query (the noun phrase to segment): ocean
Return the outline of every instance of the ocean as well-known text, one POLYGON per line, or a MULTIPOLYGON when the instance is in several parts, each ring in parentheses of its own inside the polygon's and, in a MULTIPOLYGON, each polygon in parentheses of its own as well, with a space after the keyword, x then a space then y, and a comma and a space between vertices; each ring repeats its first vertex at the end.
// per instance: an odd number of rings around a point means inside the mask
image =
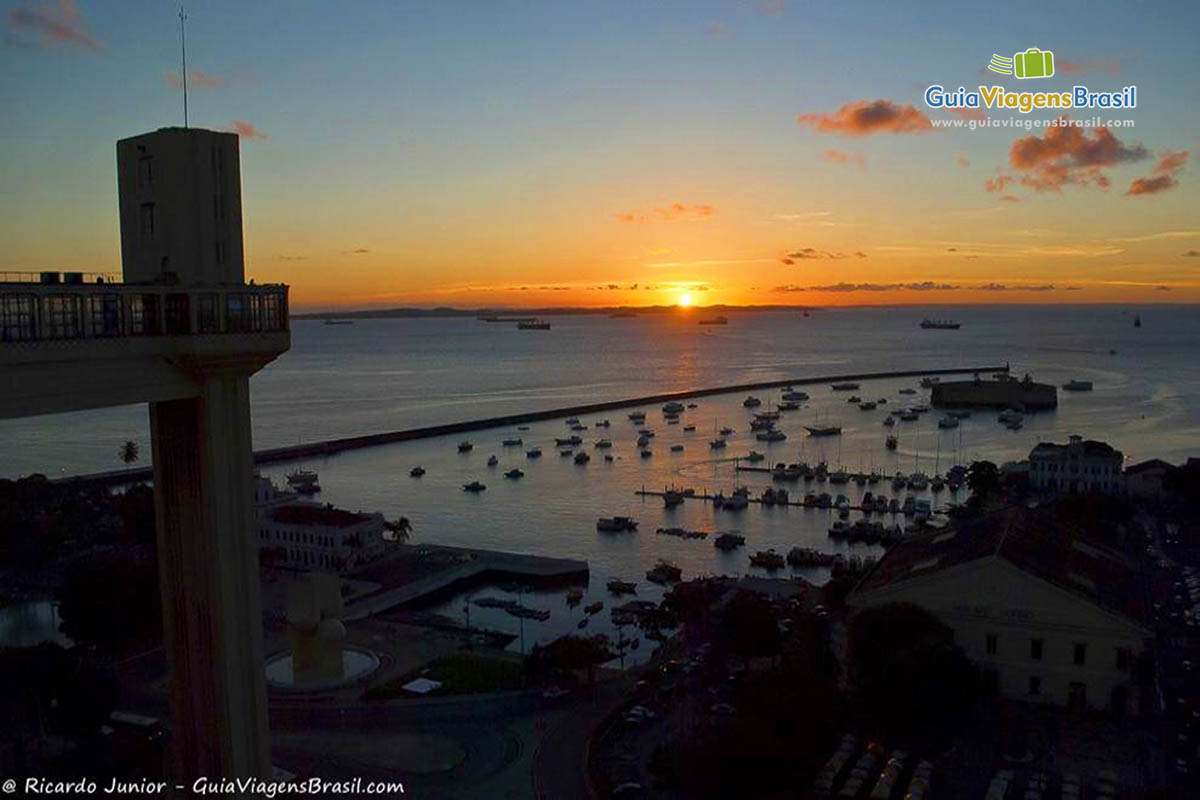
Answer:
MULTIPOLYGON (((251 379, 255 448, 261 448, 705 387, 843 373, 1011 364, 1012 373, 1059 385, 1074 378, 1094 382, 1094 392, 1061 392, 1059 409, 1028 416, 1022 430, 1008 430, 990 413, 977 412, 954 430, 939 430, 936 410, 911 423, 897 423, 898 450, 887 451, 882 421, 888 410, 928 397, 898 394, 916 378, 862 382, 862 399, 889 399, 879 410, 865 412, 825 385, 804 386, 812 401, 780 421, 788 440, 770 445, 753 441, 742 394, 700 398, 678 425, 667 425, 657 405, 643 407, 654 436, 651 459, 639 458, 627 409, 583 418, 585 449, 594 456, 587 466, 559 456, 552 439, 569 434, 561 419, 532 423, 529 430, 496 429, 348 452, 304 464, 320 473, 321 501, 412 520, 415 540, 586 559, 592 569, 587 601, 608 598, 603 585, 611 576, 638 581, 642 600, 662 594, 643 574, 662 557, 682 567, 685 575, 750 573, 749 552, 800 546, 877 555, 878 548, 833 543, 826 534, 833 517, 829 511, 757 506, 731 513, 694 500, 668 511, 659 498, 640 498, 634 491, 673 485, 713 491, 748 485, 756 495, 772 482, 767 475, 734 471, 735 458, 755 448, 773 461, 827 461, 831 468, 932 473, 979 457, 1001 462, 1024 457, 1038 441, 1065 441, 1072 433, 1107 441, 1125 453, 1129 463, 1155 457, 1176 461, 1200 454, 1200 315, 1195 307, 975 306, 924 308, 903 307, 727 313, 727 326, 698 326, 702 309, 616 318, 582 315, 551 317, 552 330, 542 332, 468 318, 359 320, 352 325, 328 326, 313 320, 294 320, 292 350, 251 379), (708 540, 682 540, 654 533, 659 526, 743 533, 747 548, 724 555, 708 540), (630 515, 641 522, 638 534, 598 534, 597 516, 630 515), (801 425, 842 424, 843 436, 811 440, 801 425), (949 317, 963 323, 960 330, 921 330, 924 316, 949 317), (725 450, 710 451, 708 443, 725 424, 737 430, 725 450), (598 438, 612 438, 614 461, 607 464, 592 444, 598 438), (473 479, 489 487, 479 495, 461 491, 473 479), (515 466, 527 473, 521 480, 504 479, 502 472, 515 466), (469 454, 457 453, 456 443, 465 437, 476 445, 469 454), (545 450, 542 459, 526 459, 525 450, 536 444, 545 450), (523 447, 502 447, 508 435, 521 435, 523 447), (407 475, 418 464, 428 471, 420 480, 407 475), (611 429, 591 427, 607 416, 611 429), (493 452, 500 466, 484 465, 493 452)), ((150 452, 145 407, 120 408, 0 422, 0 474, 10 478, 38 470, 52 477, 120 468, 117 449, 128 438, 140 443, 144 463, 150 452)), ((525 622, 526 642, 543 641, 573 628, 583 612, 567 610, 561 593, 524 596, 524 604, 553 610, 549 622, 525 622)), ((495 610, 472 608, 472 623, 517 632, 518 620, 495 610)), ((856 498, 865 489, 892 494, 886 480, 874 487, 808 487, 856 498)), ((465 597, 455 597, 434 609, 460 618, 465 597)), ((294 465, 279 464, 262 470, 280 481, 294 465)), ((824 569, 782 570, 823 581, 824 569)), ((766 407, 780 392, 757 392, 766 407)), ((807 488, 801 483, 788 485, 794 496, 807 488)), ((591 627, 604 632, 605 613, 591 627)))

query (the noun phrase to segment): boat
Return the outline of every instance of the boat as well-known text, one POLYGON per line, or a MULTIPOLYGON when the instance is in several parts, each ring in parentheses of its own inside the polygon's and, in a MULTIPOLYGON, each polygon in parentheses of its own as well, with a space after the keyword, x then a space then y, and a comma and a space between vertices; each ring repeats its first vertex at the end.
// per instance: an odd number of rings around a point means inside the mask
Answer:
POLYGON ((645 447, 650 444, 650 440, 648 436, 642 435, 636 441, 636 445, 639 447, 645 447))
POLYGON ((804 426, 810 435, 815 437, 840 435, 842 431, 841 426, 804 426))
POLYGON ((663 584, 679 582, 682 576, 682 571, 679 567, 664 561, 660 561, 657 565, 646 573, 647 580, 656 583, 663 584))
POLYGON ((946 483, 940 474, 933 476, 930 482, 930 489, 934 492, 940 492, 944 490, 946 483))
POLYGON ((473 444, 468 441, 463 441, 458 444, 457 448, 459 453, 470 452, 473 448, 473 444))
POLYGON ((500 463, 500 459, 499 459, 494 456, 488 456, 487 464, 489 467, 493 467, 500 463))
POLYGON ((683 431, 686 432, 693 432, 697 429, 695 425, 688 425, 683 427, 683 431))
POLYGON ((776 429, 773 428, 768 430, 759 432, 756 436, 757 440, 769 443, 787 440, 786 434, 776 429))
POLYGON ((538 458, 542 456, 542 451, 540 447, 534 447, 527 451, 526 454, 527 458, 538 458))
MULTIPOLYGON (((718 493, 718 497, 722 497, 723 503, 719 506, 726 510, 735 511, 743 510, 748 507, 749 501, 746 493, 741 490, 734 492, 729 498, 725 499, 718 493)), ((714 497, 714 505, 717 503, 714 497)))
POLYGON ((524 321, 518 322, 517 327, 520 330, 551 330, 551 325, 549 322, 541 320, 533 320, 531 321, 524 321))
POLYGON ((519 479, 524 477, 524 472, 518 468, 514 468, 505 473, 504 476, 505 478, 514 479, 519 479))
POLYGON ((637 530, 638 522, 631 518, 624 516, 616 516, 608 518, 598 518, 596 525, 596 530, 603 532, 633 532, 637 530))
POLYGON ((578 587, 569 587, 566 592, 566 599, 569 605, 575 605, 582 601, 584 594, 583 588, 578 587))
POLYGON ((900 410, 895 416, 902 421, 916 421, 919 417, 919 412, 912 408, 906 408, 900 410))
POLYGON ((920 324, 921 329, 935 329, 956 330, 960 328, 962 324, 948 320, 944 320, 924 319, 920 324))
POLYGON ((667 490, 664 494, 664 506, 668 508, 684 503, 685 497, 681 492, 671 489, 673 490, 667 490))
POLYGON ((590 455, 586 452, 581 451, 575 454, 574 459, 574 464, 587 464, 590 460, 590 455))
POLYGON ((734 433, 734 429, 727 427, 722 427, 719 432, 720 436, 724 437, 732 435, 734 433))
POLYGON ((594 443, 594 447, 598 449, 608 449, 613 446, 611 440, 607 439, 601 439, 594 443))
POLYGON ((851 526, 847 521, 838 519, 834 521, 828 532, 829 538, 839 539, 846 538, 849 534, 851 526))
POLYGON ((894 427, 896 421, 894 416, 889 414, 887 417, 885 417, 882 424, 888 427, 894 427))
POLYGON ((997 420, 1003 424, 1010 426, 1015 423, 1018 425, 1023 422, 1024 414, 1016 409, 1005 409, 998 415, 997 420))
POLYGON ((532 619, 539 621, 544 621, 550 618, 551 614, 549 610, 529 608, 519 604, 514 604, 503 609, 511 615, 519 618, 532 619))
POLYGON ((822 553, 811 548, 793 547, 788 554, 786 560, 789 565, 795 567, 827 567, 832 565, 835 555, 822 553))
POLYGON ((644 459, 652 457, 653 453, 652 449, 646 448, 640 449, 640 457, 644 459))
POLYGON ((521 446, 523 443, 523 439, 520 437, 510 437, 503 440, 502 443, 503 446, 521 446))
POLYGON ((829 482, 832 484, 837 484, 839 485, 848 483, 849 478, 848 474, 842 469, 839 469, 829 475, 829 482))
POLYGON ((699 325, 728 325, 728 319, 724 316, 716 316, 714 317, 700 319, 698 322, 699 325))
POLYGON ((804 402, 810 399, 808 393, 801 391, 787 391, 782 395, 782 399, 786 401, 797 402, 804 402))
POLYGON ((420 477, 424 475, 426 471, 422 466, 416 466, 411 469, 409 473, 411 477, 420 477))
POLYGON ((783 401, 777 404, 777 409, 780 411, 792 411, 800 409, 800 403, 793 401, 783 401))
POLYGON ((714 544, 718 549, 725 551, 730 551, 745 545, 745 538, 743 535, 731 533, 723 533, 716 537, 714 544))
POLYGON ((757 412, 754 416, 756 421, 765 422, 774 422, 780 420, 780 415, 778 411, 769 411, 763 412, 757 412))
POLYGON ((575 423, 570 426, 570 430, 574 432, 581 432, 587 430, 587 426, 580 423, 575 423))
POLYGON ((642 428, 637 432, 641 435, 646 437, 651 438, 655 436, 655 432, 653 430, 646 428, 642 428))
POLYGON ((847 403, 858 403, 862 402, 862 398, 857 395, 852 395, 847 398, 847 403))
POLYGON ((638 422, 639 423, 644 421, 646 416, 646 412, 642 411, 635 411, 628 414, 628 419, 634 422, 638 422))
POLYGON ((899 390, 899 394, 912 395, 917 393, 916 389, 910 387, 906 387, 899 390))
POLYGON ((938 427, 942 429, 953 429, 959 427, 959 419, 952 415, 947 415, 938 420, 938 427))
POLYGON ((749 462, 753 463, 758 462, 763 460, 767 457, 763 454, 753 450, 751 450, 744 458, 749 462))
POLYGON ((860 383, 851 382, 841 382, 832 384, 831 387, 833 391, 852 391, 860 389, 860 383))
POLYGON ((485 490, 486 486, 478 481, 473 481, 470 483, 463 485, 463 490, 468 492, 475 493, 481 492, 485 490))
POLYGON ((669 415, 673 414, 676 415, 683 412, 685 410, 685 406, 681 403, 673 401, 667 403, 662 406, 662 412, 669 415))
POLYGON ((1141 328, 1142 326, 1140 315, 1136 315, 1133 323, 1133 327, 1137 328, 1141 328))
POLYGON ((636 594, 636 583, 617 579, 613 579, 607 582, 606 587, 608 591, 614 594, 636 594))
POLYGON ((755 419, 750 421, 750 430, 753 431, 767 430, 772 428, 776 425, 774 420, 755 419))
POLYGON ((759 398, 752 396, 747 396, 743 402, 743 406, 749 408, 756 407, 760 406, 762 402, 759 398))
POLYGON ((594 615, 603 609, 603 601, 596 601, 584 607, 584 612, 589 615, 594 615))
POLYGON ((605 454, 604 457, 605 462, 612 462, 614 461, 614 457, 610 454, 605 454))
POLYGON ((903 490, 907 485, 907 476, 900 472, 897 472, 893 478, 891 485, 893 490, 898 491, 903 490))
POLYGON ((925 377, 920 380, 920 386, 923 388, 932 388, 936 384, 940 382, 940 378, 936 377, 925 377))
POLYGON ((1070 391, 1092 391, 1093 387, 1092 381, 1072 380, 1062 385, 1062 389, 1070 391))
POLYGON ((710 441, 710 449, 722 449, 726 447, 727 443, 724 439, 718 438, 710 441))
POLYGON ((656 530, 656 533, 684 539, 703 539, 707 538, 709 534, 703 531, 693 531, 681 528, 674 527, 670 528, 660 528, 656 530))
POLYGON ((354 324, 354 321, 349 319, 325 319, 323 325, 350 325, 354 324))
POLYGON ((783 567, 785 563, 784 557, 780 555, 772 549, 765 551, 759 551, 749 557, 751 565, 761 567, 771 571, 779 569, 783 567))
POLYGON ((577 629, 583 629, 587 627, 590 621, 589 617, 584 617, 578 621, 577 625, 577 629))
POLYGON ((908 484, 910 489, 917 491, 923 491, 929 487, 929 479, 924 473, 918 472, 914 472, 909 478, 908 484))
POLYGON ((905 498, 901 508, 902 513, 906 516, 912 516, 915 511, 915 504, 916 498, 912 495, 907 495, 905 498))
POLYGON ((898 446, 898 438, 894 435, 888 435, 885 441, 886 448, 890 450, 896 450, 898 446))
POLYGON ((684 452, 684 445, 681 444, 671 445, 670 450, 672 452, 684 452))
POLYGON ((603 419, 593 423, 595 427, 602 427, 607 428, 611 426, 611 422, 607 419, 603 419))
POLYGON ((860 410, 865 411, 875 410, 878 405, 876 401, 866 401, 859 403, 860 410))
POLYGON ((1005 426, 1010 430, 1020 430, 1023 426, 1023 420, 1017 419, 1013 419, 1005 423, 1005 426))
POLYGON ((286 479, 288 484, 293 487, 302 487, 308 485, 315 485, 318 480, 318 474, 314 471, 303 469, 299 469, 287 474, 286 479))
POLYGON ((570 457, 574 455, 574 450, 569 448, 565 448, 560 450, 559 451, 560 457, 570 457))
POLYGON ((563 438, 555 438, 556 446, 563 447, 568 447, 581 445, 583 441, 581 436, 573 435, 572 436, 563 438))

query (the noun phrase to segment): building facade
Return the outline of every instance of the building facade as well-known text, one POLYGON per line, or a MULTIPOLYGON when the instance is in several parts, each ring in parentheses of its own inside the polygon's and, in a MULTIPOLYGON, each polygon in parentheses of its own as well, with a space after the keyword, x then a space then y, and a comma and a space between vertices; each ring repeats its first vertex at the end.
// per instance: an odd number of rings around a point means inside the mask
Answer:
POLYGON ((280 490, 270 479, 259 476, 255 478, 256 531, 261 564, 265 565, 337 573, 351 572, 382 557, 388 548, 384 537, 385 521, 382 514, 351 512, 304 500, 292 492, 280 490))
POLYGON ((892 548, 851 594, 848 603, 858 609, 893 603, 911 603, 927 610, 953 630, 956 644, 981 668, 986 681, 999 696, 1020 701, 1137 715, 1143 707, 1137 668, 1152 632, 1142 625, 1139 587, 1132 567, 1119 553, 1081 539, 1069 539, 1036 511, 1019 508, 1003 510, 955 530, 917 537, 892 548))
POLYGON ((1126 490, 1123 472, 1124 455, 1107 444, 1073 435, 1067 444, 1040 443, 1031 450, 1029 457, 1029 477, 1031 486, 1036 490, 1053 493, 1096 492, 1108 494, 1122 494, 1126 490))

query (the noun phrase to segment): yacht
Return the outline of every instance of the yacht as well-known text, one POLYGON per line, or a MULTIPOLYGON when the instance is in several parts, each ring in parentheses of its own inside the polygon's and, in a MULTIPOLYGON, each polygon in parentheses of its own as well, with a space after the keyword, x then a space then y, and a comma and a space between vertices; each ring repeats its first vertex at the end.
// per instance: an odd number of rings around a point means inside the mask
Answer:
POLYGON ((536 458, 541 457, 542 451, 540 447, 534 447, 526 452, 527 458, 536 458))
POLYGON ((782 396, 782 400, 793 402, 804 402, 810 399, 808 393, 801 391, 787 391, 782 396))
POLYGON ((514 479, 519 479, 524 477, 524 474, 522 470, 515 468, 505 473, 504 476, 505 478, 514 479))
POLYGON ((596 525, 596 530, 604 532, 632 532, 637 530, 638 525, 637 521, 625 516, 616 516, 609 518, 598 518, 596 525))
POLYGON ((474 481, 463 485, 463 490, 468 492, 475 493, 481 492, 485 490, 486 486, 478 481, 474 481))
POLYGON ((523 439, 520 437, 510 437, 503 440, 502 443, 503 446, 521 446, 523 443, 523 439))
POLYGON ((586 451, 581 451, 576 453, 574 457, 574 464, 587 464, 590 460, 590 456, 586 451))
POLYGON ((517 327, 520 330, 551 330, 551 325, 549 322, 541 320, 534 320, 532 321, 526 321, 518 322, 517 327))
POLYGON ((487 461, 487 466, 492 467, 498 465, 498 457, 492 454, 487 461))
POLYGON ((628 419, 636 423, 640 423, 644 421, 646 417, 646 413, 642 411, 635 411, 628 414, 628 419))
POLYGON ((910 387, 906 387, 899 390, 899 394, 910 395, 916 394, 917 392, 916 390, 910 387))
POLYGON ((815 437, 840 435, 842 431, 841 426, 804 426, 810 435, 815 437))
POLYGON ((470 452, 473 448, 473 444, 468 441, 463 441, 458 444, 457 448, 459 453, 470 452))
POLYGON ((680 581, 682 576, 682 571, 679 567, 665 561, 661 561, 652 569, 646 572, 646 577, 648 581, 661 584, 675 583, 680 581))
POLYGON ((859 403, 860 410, 865 411, 875 410, 877 407, 877 402, 873 401, 866 401, 859 403))
POLYGON ((769 443, 783 441, 787 438, 786 434, 774 428, 768 430, 759 432, 756 436, 757 440, 769 443))
POLYGON ((616 594, 636 594, 636 583, 632 582, 624 581, 618 579, 614 579, 607 582, 606 586, 609 592, 616 594))
POLYGON ((753 396, 749 396, 744 399, 743 404, 744 407, 751 408, 760 406, 762 402, 759 398, 753 396))
POLYGON ((608 449, 613 446, 611 440, 607 439, 600 439, 593 445, 598 449, 608 449))
POLYGON ((924 319, 919 325, 923 329, 956 330, 962 327, 960 323, 949 320, 944 320, 924 319))
POLYGON ((424 475, 426 471, 423 467, 419 466, 415 466, 409 471, 410 476, 415 477, 420 477, 424 475))
POLYGON ((710 449, 716 450, 717 449, 722 449, 727 446, 727 442, 724 439, 718 438, 710 441, 710 449))
POLYGON ((959 419, 956 417, 951 415, 947 415, 938 420, 938 427, 942 429, 953 429, 959 427, 959 419))
POLYGON ((765 455, 756 451, 752 450, 743 458, 749 462, 753 463, 761 461, 765 459, 765 455))
POLYGON ((1093 383, 1090 381, 1072 380, 1062 385, 1062 389, 1070 391, 1091 391, 1093 388, 1093 383))
POLYGON ((662 406, 662 413, 670 415, 676 415, 685 411, 685 407, 682 403, 671 401, 662 406))
POLYGON ((784 557, 780 555, 773 550, 759 551, 749 557, 752 565, 770 570, 776 570, 782 568, 785 563, 784 557))
POLYGON ((833 391, 852 391, 860 389, 860 383, 851 382, 832 383, 831 387, 833 391))
POLYGON ((287 474, 286 479, 288 484, 299 491, 304 487, 317 485, 318 479, 318 474, 313 471, 301 468, 287 474))

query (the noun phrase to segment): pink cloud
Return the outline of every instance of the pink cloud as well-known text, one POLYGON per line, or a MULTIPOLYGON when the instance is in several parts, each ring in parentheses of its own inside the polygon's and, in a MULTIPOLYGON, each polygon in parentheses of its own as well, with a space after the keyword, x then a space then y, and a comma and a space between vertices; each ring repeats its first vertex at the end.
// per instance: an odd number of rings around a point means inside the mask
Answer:
POLYGON ((38 3, 24 2, 8 14, 7 27, 19 37, 23 34, 37 34, 38 44, 44 47, 59 44, 73 45, 94 51, 102 51, 103 47, 90 33, 74 0, 58 0, 58 3, 38 3))
POLYGON ((864 169, 866 160, 864 154, 856 152, 850 153, 831 149, 825 151, 823 155, 824 159, 831 162, 842 164, 854 164, 864 169))
POLYGON ((818 133, 833 133, 852 137, 883 133, 905 134, 929 132, 932 127, 927 117, 910 104, 904 106, 883 99, 872 101, 863 100, 846 104, 832 113, 814 113, 797 115, 797 120, 799 124, 813 127, 818 133))
POLYGON ((659 207, 647 212, 639 211, 620 212, 614 215, 618 221, 628 223, 643 222, 668 222, 692 220, 698 220, 710 217, 715 213, 715 209, 709 204, 685 204, 676 202, 664 207, 659 207))
POLYGON ((1126 193, 1128 195, 1135 195, 1156 194, 1174 187, 1179 184, 1176 177, 1185 165, 1189 155, 1188 150, 1163 153, 1150 175, 1134 179, 1126 193))
POLYGON ((252 123, 242 120, 234 120, 227 129, 231 132, 238 134, 242 139, 254 141, 266 141, 270 139, 270 136, 261 131, 257 126, 252 123))
POLYGON ((1140 144, 1126 145, 1104 127, 1088 129, 1072 125, 1062 124, 1047 128, 1044 136, 1033 135, 1015 140, 1010 147, 1009 164, 1021 173, 1020 183, 1037 191, 1061 191, 1062 185, 1093 186, 1103 189, 1108 188, 1111 182, 1103 172, 1105 168, 1141 160, 1148 156, 1146 149, 1140 144))

